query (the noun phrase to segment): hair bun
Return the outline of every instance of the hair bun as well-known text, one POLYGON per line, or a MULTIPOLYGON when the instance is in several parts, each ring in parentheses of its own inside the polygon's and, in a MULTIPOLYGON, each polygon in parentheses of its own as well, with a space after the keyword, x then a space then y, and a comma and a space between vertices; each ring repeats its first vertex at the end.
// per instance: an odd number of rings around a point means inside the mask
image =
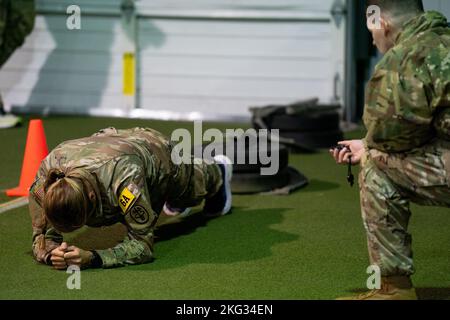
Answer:
POLYGON ((65 173, 58 169, 52 169, 48 172, 44 185, 44 191, 46 192, 50 186, 59 180, 60 180, 66 177, 65 173))
POLYGON ((57 181, 66 177, 65 173, 61 172, 57 172, 59 173, 56 173, 56 181, 57 181))

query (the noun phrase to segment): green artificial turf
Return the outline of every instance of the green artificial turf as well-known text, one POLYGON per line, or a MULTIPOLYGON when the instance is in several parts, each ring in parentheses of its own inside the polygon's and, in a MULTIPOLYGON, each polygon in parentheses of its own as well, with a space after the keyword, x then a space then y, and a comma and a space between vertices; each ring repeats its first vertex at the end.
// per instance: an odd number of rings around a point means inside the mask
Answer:
MULTIPOLYGON (((81 290, 68 290, 66 284, 69 274, 35 263, 31 256, 31 225, 26 207, 0 214, 0 299, 296 299, 330 299, 360 291, 365 287, 368 263, 366 243, 360 216, 358 187, 350 188, 346 181, 346 167, 337 167, 325 151, 317 154, 291 155, 290 162, 310 179, 310 186, 289 196, 235 196, 233 214, 213 220, 205 220, 199 213, 180 221, 162 218, 156 233, 156 260, 150 264, 105 270, 85 270, 81 272, 81 290)), ((413 206, 411 228, 417 273, 412 277, 422 299, 450 299, 450 236, 449 232, 450 212, 444 208, 426 208, 413 206)), ((122 128, 138 126, 150 126, 167 134, 179 127, 193 128, 191 123, 77 117, 65 118, 44 118, 47 140, 50 150, 62 141, 91 134, 101 128, 111 126, 122 128)), ((27 129, 26 125, 21 128, 0 130, 0 138, 3 146, 0 155, 0 190, 15 187, 19 180, 27 129)), ((107 228, 95 229, 86 228, 66 237, 68 241, 85 247, 114 245, 125 233, 121 225, 107 228)), ((233 128, 238 125, 211 124, 204 127, 233 128)), ((352 132, 346 136, 355 139, 363 132, 352 132)), ((0 204, 9 200, 1 193, 0 204)))

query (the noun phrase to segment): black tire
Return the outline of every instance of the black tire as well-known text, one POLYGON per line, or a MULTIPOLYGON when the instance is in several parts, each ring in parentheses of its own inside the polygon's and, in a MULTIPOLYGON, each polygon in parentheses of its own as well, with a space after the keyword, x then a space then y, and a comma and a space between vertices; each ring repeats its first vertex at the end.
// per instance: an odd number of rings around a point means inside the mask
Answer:
MULTIPOLYGON (((234 152, 233 163, 233 173, 260 173, 261 168, 267 168, 271 166, 271 163, 265 165, 261 164, 258 154, 260 150, 257 145, 250 146, 246 145, 245 152, 245 164, 238 164, 237 149, 237 145, 235 144, 234 152), (257 159, 257 163, 253 164, 248 163, 255 157, 257 159)), ((274 152, 279 154, 279 171, 283 170, 288 166, 289 156, 289 151, 287 147, 283 145, 279 145, 279 147, 274 149, 274 152)), ((268 147, 268 152, 263 152, 270 157, 272 156, 270 145, 268 147)), ((226 149, 226 143, 221 143, 224 153, 227 154, 226 149)), ((208 145, 204 145, 200 147, 196 146, 195 149, 200 148, 203 150, 208 145)), ((218 145, 219 144, 212 144, 211 147, 218 145)), ((215 156, 215 154, 212 155, 215 156)))
POLYGON ((337 142, 343 140, 343 135, 342 131, 338 130, 339 131, 317 132, 302 132, 284 131, 279 133, 281 137, 290 139, 294 139, 296 143, 300 146, 305 146, 309 148, 316 149, 325 149, 333 147, 337 144, 337 142))
MULTIPOLYGON (((259 173, 262 168, 266 168, 270 167, 270 163, 266 165, 262 165, 258 156, 259 149, 251 146, 250 148, 246 150, 246 163, 242 164, 237 163, 237 156, 234 160, 233 171, 236 173, 259 173), (257 164, 249 164, 250 155, 254 155, 252 154, 256 153, 256 154, 257 164)), ((278 162, 279 160, 279 171, 281 171, 288 166, 289 158, 289 153, 288 148, 283 145, 278 146, 280 147, 274 149, 275 154, 279 155, 278 162)), ((270 158, 272 156, 272 152, 269 147, 269 149, 267 154, 270 158)))
POLYGON ((263 176, 259 174, 255 173, 234 173, 231 183, 231 187, 232 193, 237 194, 252 194, 272 191, 272 190, 284 187, 289 183, 290 177, 288 168, 285 168, 277 174, 273 176, 263 176))
POLYGON ((336 112, 331 113, 326 113, 311 115, 303 114, 305 115, 275 115, 272 119, 268 120, 268 126, 273 129, 279 129, 285 131, 299 131, 303 132, 322 131, 336 131, 340 130, 340 115, 336 112))

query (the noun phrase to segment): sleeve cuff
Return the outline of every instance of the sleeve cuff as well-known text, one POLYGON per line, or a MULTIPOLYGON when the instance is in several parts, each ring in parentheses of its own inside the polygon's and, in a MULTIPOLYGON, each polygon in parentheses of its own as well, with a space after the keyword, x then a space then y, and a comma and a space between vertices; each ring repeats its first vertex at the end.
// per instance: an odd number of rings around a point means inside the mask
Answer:
POLYGON ((141 242, 137 240, 125 240, 124 242, 116 246, 116 247, 104 250, 98 250, 96 251, 101 259, 103 268, 110 268, 119 266, 123 266, 129 264, 139 264, 148 262, 152 261, 153 257, 152 252, 146 244, 141 242))
POLYGON ((106 268, 111 268, 117 265, 117 260, 115 255, 112 249, 107 249, 105 250, 97 250, 95 251, 99 257, 102 262, 102 263, 101 267, 106 268))
POLYGON ((49 253, 47 253, 44 261, 46 265, 52 265, 51 256, 51 254, 49 253))
POLYGON ((367 144, 367 142, 365 138, 362 140, 364 147, 364 152, 361 158, 361 168, 364 168, 369 159, 369 152, 370 150, 367 144))

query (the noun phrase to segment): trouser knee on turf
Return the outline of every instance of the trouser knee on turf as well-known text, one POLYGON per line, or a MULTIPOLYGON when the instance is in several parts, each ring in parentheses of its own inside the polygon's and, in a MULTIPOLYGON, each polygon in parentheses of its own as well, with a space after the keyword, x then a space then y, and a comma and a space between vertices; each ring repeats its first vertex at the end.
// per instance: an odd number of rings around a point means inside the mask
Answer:
POLYGON ((450 190, 449 185, 450 151, 449 142, 437 141, 425 148, 405 154, 387 154, 371 149, 367 162, 363 166, 360 175, 360 193, 363 222, 367 232, 369 255, 371 263, 380 267, 383 276, 410 275, 414 273, 411 244, 411 235, 407 232, 409 220, 411 213, 409 208, 410 202, 425 205, 450 207, 450 190))
POLYGON ((221 173, 219 167, 214 163, 209 163, 199 159, 193 159, 192 164, 181 164, 177 166, 175 175, 173 181, 174 187, 179 190, 170 194, 168 201, 171 206, 179 208, 193 207, 199 205, 203 200, 211 197, 216 194, 223 182, 221 173))

